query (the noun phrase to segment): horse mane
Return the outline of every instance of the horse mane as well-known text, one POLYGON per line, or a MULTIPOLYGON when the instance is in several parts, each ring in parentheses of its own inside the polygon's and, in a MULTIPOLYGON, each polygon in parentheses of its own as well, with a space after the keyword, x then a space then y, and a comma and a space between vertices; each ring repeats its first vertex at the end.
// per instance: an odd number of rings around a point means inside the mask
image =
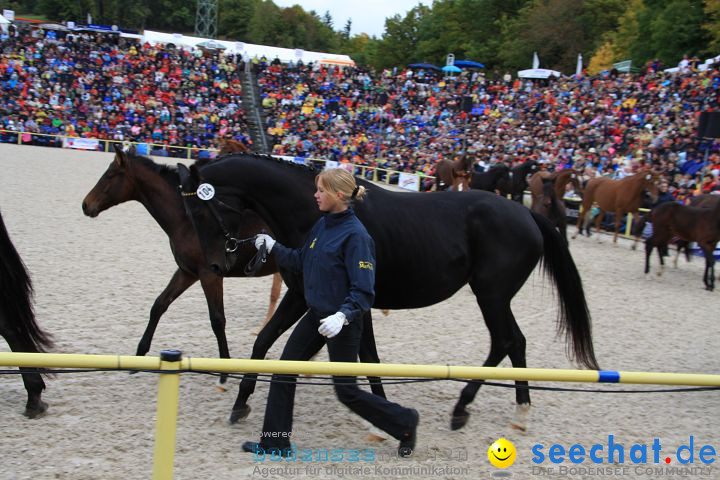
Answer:
POLYGON ((36 323, 32 301, 34 292, 31 279, 23 261, 13 244, 10 238, 1 214, 0 215, 0 309, 0 320, 4 321, 8 329, 14 330, 19 338, 23 339, 27 345, 34 345, 38 352, 44 352, 46 347, 50 348, 53 344, 50 336, 41 330, 36 323))
POLYGON ((133 151, 124 153, 131 159, 139 163, 153 172, 157 174, 171 184, 173 188, 176 188, 178 184, 178 176, 177 167, 174 165, 160 164, 154 161, 151 158, 132 152, 133 151))

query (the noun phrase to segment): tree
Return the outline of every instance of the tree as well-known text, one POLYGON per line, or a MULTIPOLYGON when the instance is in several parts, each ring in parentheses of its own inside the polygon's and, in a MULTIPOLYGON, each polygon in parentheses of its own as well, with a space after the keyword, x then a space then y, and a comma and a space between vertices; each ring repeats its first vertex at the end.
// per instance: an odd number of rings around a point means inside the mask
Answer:
POLYGON ((707 33, 709 41, 709 54, 714 56, 716 51, 720 48, 720 0, 705 0, 705 12, 707 21, 705 22, 703 26, 707 33))
POLYGON ((350 18, 349 17, 342 32, 342 36, 346 41, 350 39, 352 26, 352 19, 350 18))

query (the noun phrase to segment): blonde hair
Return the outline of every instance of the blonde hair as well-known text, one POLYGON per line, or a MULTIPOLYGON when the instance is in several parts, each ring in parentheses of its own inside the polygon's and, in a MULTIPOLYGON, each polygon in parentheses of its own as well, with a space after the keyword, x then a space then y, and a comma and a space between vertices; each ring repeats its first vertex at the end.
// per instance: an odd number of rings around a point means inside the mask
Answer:
POLYGON ((323 187, 330 192, 342 194, 346 202, 357 199, 363 200, 367 192, 364 186, 357 186, 355 178, 351 173, 344 169, 340 168, 325 170, 316 176, 315 181, 316 185, 321 181, 323 187))

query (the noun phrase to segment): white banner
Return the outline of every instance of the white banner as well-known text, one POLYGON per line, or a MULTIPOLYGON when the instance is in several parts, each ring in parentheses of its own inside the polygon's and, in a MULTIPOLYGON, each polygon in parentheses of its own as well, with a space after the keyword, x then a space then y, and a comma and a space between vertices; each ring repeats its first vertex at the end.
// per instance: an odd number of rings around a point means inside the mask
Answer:
POLYGON ((67 137, 63 139, 63 148, 67 148, 89 150, 97 150, 99 146, 99 140, 95 139, 85 138, 67 138, 67 137))
POLYGON ((401 188, 413 191, 420 191, 420 179, 418 175, 404 172, 400 172, 399 175, 398 186, 401 188))

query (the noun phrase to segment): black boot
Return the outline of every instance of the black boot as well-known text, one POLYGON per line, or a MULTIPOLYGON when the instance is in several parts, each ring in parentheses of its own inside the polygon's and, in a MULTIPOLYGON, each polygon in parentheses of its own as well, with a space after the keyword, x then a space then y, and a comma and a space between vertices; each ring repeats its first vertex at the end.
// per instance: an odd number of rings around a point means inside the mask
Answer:
POLYGON ((419 422, 419 413, 414 409, 410 409, 413 420, 412 424, 411 429, 401 440, 398 448, 398 452, 399 456, 404 457, 408 457, 412 455, 416 444, 417 434, 417 429, 419 422))

